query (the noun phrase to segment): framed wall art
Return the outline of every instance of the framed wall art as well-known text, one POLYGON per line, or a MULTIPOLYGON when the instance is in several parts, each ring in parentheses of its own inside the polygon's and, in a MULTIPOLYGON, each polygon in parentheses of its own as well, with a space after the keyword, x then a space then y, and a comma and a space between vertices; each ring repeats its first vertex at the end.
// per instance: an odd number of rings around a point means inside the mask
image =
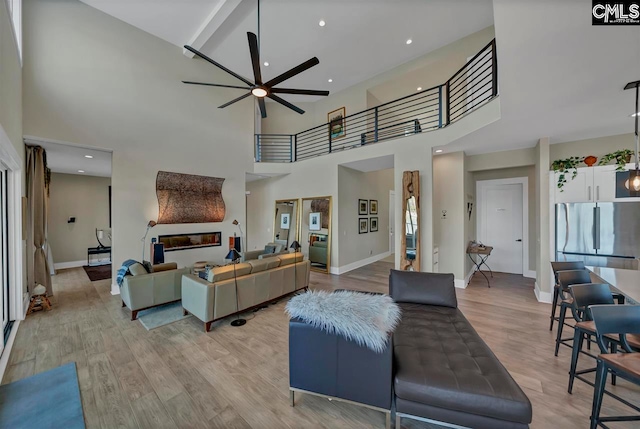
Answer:
POLYGON ((321 228, 321 213, 319 212, 311 212, 309 216, 309 230, 312 231, 319 231, 321 228))
POLYGON ((364 199, 359 199, 358 202, 358 214, 361 215, 367 215, 368 213, 368 201, 364 199))
POLYGON ((370 200, 369 203, 369 214, 372 214, 377 215, 378 213, 378 200, 370 200))
POLYGON ((346 136, 346 111, 344 106, 338 109, 330 112, 328 114, 329 133, 332 140, 335 140, 346 136))
POLYGON ((359 234, 367 233, 369 228, 368 227, 368 218, 359 218, 359 234))
POLYGON ((281 214, 281 223, 280 228, 288 230, 290 227, 290 214, 288 213, 285 213, 281 214))
POLYGON ((377 232, 378 230, 378 217, 371 217, 370 219, 370 223, 369 227, 370 227, 369 231, 372 232, 377 232))

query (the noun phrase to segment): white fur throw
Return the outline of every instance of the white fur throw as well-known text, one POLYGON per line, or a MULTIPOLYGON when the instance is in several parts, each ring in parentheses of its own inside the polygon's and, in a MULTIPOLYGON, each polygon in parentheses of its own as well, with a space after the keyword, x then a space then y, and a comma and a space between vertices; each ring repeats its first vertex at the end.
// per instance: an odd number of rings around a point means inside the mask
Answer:
POLYGON ((389 295, 378 295, 349 291, 338 291, 331 293, 324 291, 311 291, 292 297, 286 306, 286 312, 292 317, 299 318, 304 321, 331 334, 337 334, 379 353, 385 350, 389 334, 394 330, 400 320, 400 310, 389 295))

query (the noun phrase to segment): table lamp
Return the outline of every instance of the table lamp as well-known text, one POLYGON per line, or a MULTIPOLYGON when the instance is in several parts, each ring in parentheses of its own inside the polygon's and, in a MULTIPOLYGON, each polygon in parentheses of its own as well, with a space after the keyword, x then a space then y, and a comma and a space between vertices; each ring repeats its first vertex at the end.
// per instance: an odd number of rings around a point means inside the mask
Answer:
POLYGON ((239 318, 238 290, 237 284, 236 269, 236 260, 240 259, 240 255, 233 247, 228 253, 225 258, 232 260, 234 273, 235 292, 236 298, 236 314, 237 318, 231 322, 231 326, 237 327, 242 326, 246 324, 246 320, 239 318))

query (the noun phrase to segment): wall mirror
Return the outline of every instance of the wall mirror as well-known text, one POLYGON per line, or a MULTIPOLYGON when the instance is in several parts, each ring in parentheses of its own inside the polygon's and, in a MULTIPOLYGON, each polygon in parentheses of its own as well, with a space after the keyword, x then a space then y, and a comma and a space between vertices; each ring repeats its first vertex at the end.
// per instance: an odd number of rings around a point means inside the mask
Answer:
POLYGON ((332 203, 331 196, 326 197, 303 198, 302 203, 301 218, 300 222, 301 226, 301 236, 299 241, 302 247, 301 251, 310 262, 312 270, 328 273, 330 266, 331 234, 331 223, 332 203))
POLYGON ((405 171, 403 174, 403 205, 402 209, 403 215, 403 223, 405 232, 401 237, 401 259, 400 270, 420 271, 420 242, 419 235, 420 213, 419 171, 405 171))
POLYGON ((273 242, 283 245, 285 250, 289 250, 293 241, 300 241, 298 236, 299 216, 298 207, 299 202, 296 198, 291 200, 277 200, 275 203, 275 212, 273 234, 273 242))

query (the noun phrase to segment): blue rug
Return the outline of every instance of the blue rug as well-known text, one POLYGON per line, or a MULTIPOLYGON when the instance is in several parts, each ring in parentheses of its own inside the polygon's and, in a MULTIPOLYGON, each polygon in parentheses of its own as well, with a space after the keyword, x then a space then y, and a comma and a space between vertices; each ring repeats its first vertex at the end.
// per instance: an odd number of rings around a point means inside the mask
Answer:
POLYGON ((184 316, 181 301, 179 301, 140 311, 138 314, 138 319, 147 330, 151 330, 192 316, 190 315, 184 316))
POLYGON ((51 370, 8 384, 0 386, 0 428, 25 429, 37 428, 42 429, 84 429, 85 425, 75 361, 51 370))

